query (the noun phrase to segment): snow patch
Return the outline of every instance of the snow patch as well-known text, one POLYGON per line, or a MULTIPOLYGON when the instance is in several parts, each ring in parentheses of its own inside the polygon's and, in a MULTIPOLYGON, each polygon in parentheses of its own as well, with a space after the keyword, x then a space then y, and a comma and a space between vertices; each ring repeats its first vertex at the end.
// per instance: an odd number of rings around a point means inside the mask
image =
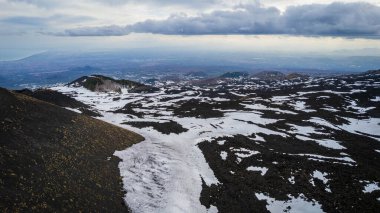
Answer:
POLYGON ((252 150, 251 150, 244 148, 232 148, 231 146, 230 150, 236 153, 234 154, 240 158, 244 158, 251 157, 253 155, 259 154, 260 152, 252 150))
POLYGON ((81 114, 82 112, 80 110, 68 107, 63 107, 66 109, 74 112, 79 113, 81 114))
POLYGON ((247 168, 247 171, 257 171, 261 172, 261 175, 264 176, 268 170, 268 168, 264 167, 257 167, 251 166, 247 168))
POLYGON ((220 145, 225 145, 223 144, 227 141, 225 140, 220 140, 216 142, 220 145))
POLYGON ((380 102, 380 96, 376 96, 375 98, 369 100, 375 102, 380 102))
POLYGON ((366 193, 372 193, 373 191, 380 190, 379 183, 377 182, 371 182, 373 183, 368 183, 368 184, 364 186, 364 188, 363 192, 366 193))
POLYGON ((220 155, 223 160, 226 160, 228 155, 228 153, 224 151, 223 150, 220 154, 220 155))
POLYGON ((255 193, 256 197, 260 200, 266 200, 267 202, 267 210, 270 212, 279 212, 302 213, 306 212, 311 213, 321 213, 323 212, 321 204, 320 205, 317 201, 311 202, 305 201, 304 196, 303 194, 300 194, 300 196, 296 198, 290 195, 288 195, 288 196, 290 200, 286 201, 279 201, 266 195, 262 193, 255 193))
POLYGON ((295 177, 294 176, 290 176, 292 177, 288 178, 288 180, 291 184, 295 184, 295 177))
POLYGON ((347 131, 355 134, 359 134, 363 133, 371 135, 377 136, 379 137, 371 137, 374 139, 380 141, 380 131, 379 133, 380 125, 380 118, 378 118, 362 119, 362 120, 350 118, 343 118, 349 121, 349 124, 342 124, 341 128, 347 131))

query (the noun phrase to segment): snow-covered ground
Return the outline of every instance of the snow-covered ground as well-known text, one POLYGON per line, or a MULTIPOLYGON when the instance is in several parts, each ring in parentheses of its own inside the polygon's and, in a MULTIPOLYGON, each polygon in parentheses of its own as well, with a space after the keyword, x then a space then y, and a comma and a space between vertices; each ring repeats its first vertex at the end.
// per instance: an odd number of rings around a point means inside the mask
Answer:
MULTIPOLYGON (((265 127, 266 125, 275 124, 281 120, 263 117, 263 112, 270 111, 295 116, 301 111, 309 113, 317 112, 300 99, 308 99, 304 97, 314 92, 299 92, 290 96, 275 96, 268 100, 251 97, 249 102, 242 104, 244 110, 220 110, 225 116, 213 118, 201 118, 177 116, 173 113, 172 107, 177 107, 180 102, 195 99, 205 103, 218 102, 225 102, 231 100, 220 94, 223 98, 210 98, 201 96, 202 92, 209 91, 209 88, 192 87, 196 91, 189 91, 178 94, 168 94, 162 89, 158 92, 146 94, 129 93, 125 88, 121 93, 102 93, 92 92, 82 87, 56 86, 51 89, 73 96, 77 100, 90 106, 102 115, 99 119, 136 132, 144 136, 146 140, 125 150, 116 151, 115 155, 122 159, 119 166, 126 192, 125 201, 133 212, 217 212, 214 206, 208 209, 200 203, 200 196, 202 189, 202 178, 208 186, 215 184, 221 184, 214 174, 197 144, 203 141, 210 141, 215 138, 230 137, 239 134, 249 137, 256 133, 256 140, 265 143, 265 139, 257 134, 274 135, 286 138, 295 136, 299 140, 313 142, 330 150, 346 150, 345 146, 339 141, 332 139, 324 128, 343 130, 357 134, 370 134, 373 139, 380 140, 379 125, 380 119, 374 118, 357 120, 352 118, 346 118, 350 123, 340 125, 336 125, 321 118, 314 117, 307 121, 318 126, 301 126, 290 123, 285 124, 291 130, 287 131, 265 127), (138 128, 122 123, 131 121, 176 122, 189 131, 176 134, 164 134, 151 127, 138 128), (143 107, 133 109, 144 115, 141 117, 135 115, 111 112, 131 103, 139 103, 143 107), (282 105, 287 104, 293 109, 281 109, 282 105), (263 105, 266 100, 271 106, 263 105), (163 101, 166 97, 171 100, 163 101), (273 107, 273 104, 280 107, 273 107)), ((256 193, 258 200, 267 200, 267 209, 273 212, 281 212, 291 205, 291 212, 323 212, 320 204, 316 201, 308 201, 303 194, 297 197, 289 196, 289 201, 279 201, 272 198, 263 193, 256 193)), ((333 157, 304 153, 290 154, 288 156, 305 156, 309 159, 322 162, 327 161, 355 167, 356 161, 346 154, 340 157, 333 157)), ((244 158, 258 154, 258 151, 235 147, 231 147, 230 151, 236 155, 238 164, 244 158)), ((311 177, 321 180, 326 186, 326 190, 331 192, 328 185, 327 173, 315 170, 311 177)), ((268 172, 268 168, 252 165, 247 168, 248 171, 258 172, 263 176, 268 172)), ((322 93, 343 94, 350 94, 363 92, 360 90, 353 90, 349 92, 337 92, 325 89, 322 93)), ((364 113, 371 109, 357 107, 352 101, 350 109, 364 113)), ((228 153, 224 151, 220 153, 220 158, 225 161, 229 157, 228 153)), ((222 146, 226 140, 220 140, 216 143, 222 146)), ((297 185, 293 176, 288 181, 297 185)), ((369 188, 374 189, 373 185, 368 185, 365 190, 369 188)), ((245 95, 230 92, 240 97, 245 95)), ((377 97, 371 101, 379 101, 377 97)), ((326 99, 330 96, 320 96, 326 99)), ((332 113, 337 110, 331 108, 332 113)))
MULTIPOLYGON (((83 88, 69 87, 64 86, 51 88, 66 94, 72 94, 77 93, 76 99, 95 108, 104 116, 99 118, 105 121, 139 133, 145 137, 144 141, 125 150, 118 151, 114 154, 123 160, 119 167, 122 175, 125 189, 127 193, 125 199, 129 207, 135 212, 207 212, 206 206, 201 205, 199 198, 201 191, 202 179, 209 185, 219 183, 208 165, 202 153, 196 145, 200 142, 214 137, 229 136, 237 134, 249 135, 261 132, 286 136, 286 134, 277 132, 244 122, 254 120, 262 124, 266 124, 276 122, 272 119, 265 119, 253 112, 228 112, 225 117, 204 119, 192 118, 181 118, 164 115, 158 118, 147 116, 142 119, 134 119, 127 115, 118 113, 113 113, 109 111, 118 109, 131 102, 144 99, 154 100, 155 105, 161 107, 167 107, 168 103, 159 101, 161 95, 169 96, 161 92, 153 94, 130 94, 125 91, 121 94, 109 94, 92 92, 83 88), (150 120, 160 121, 173 120, 190 130, 184 133, 165 135, 151 128, 139 129, 122 123, 128 121, 152 121, 150 120), (113 101, 114 96, 120 96, 120 100, 113 101)), ((148 109, 147 114, 152 113, 148 109)), ((251 151, 251 155, 256 153, 251 151)), ((245 157, 243 153, 240 157, 245 157)), ((141 113, 145 111, 140 109, 141 113)))

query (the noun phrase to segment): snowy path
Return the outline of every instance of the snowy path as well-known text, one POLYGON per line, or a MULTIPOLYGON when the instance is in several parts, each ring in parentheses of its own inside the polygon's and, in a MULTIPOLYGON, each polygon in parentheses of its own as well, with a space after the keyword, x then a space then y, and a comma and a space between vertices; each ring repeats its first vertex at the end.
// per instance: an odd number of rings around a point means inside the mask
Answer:
POLYGON ((118 118, 123 115, 116 115, 111 113, 104 116, 104 120, 134 131, 144 136, 146 140, 125 150, 116 152, 115 155, 119 157, 123 160, 119 166, 123 179, 123 183, 127 193, 125 199, 131 209, 135 212, 205 212, 208 210, 200 203, 199 198, 201 190, 201 177, 209 184, 218 182, 197 146, 192 131, 178 135, 173 134, 169 135, 162 134, 152 129, 138 129, 130 126, 122 125, 114 118, 118 118))

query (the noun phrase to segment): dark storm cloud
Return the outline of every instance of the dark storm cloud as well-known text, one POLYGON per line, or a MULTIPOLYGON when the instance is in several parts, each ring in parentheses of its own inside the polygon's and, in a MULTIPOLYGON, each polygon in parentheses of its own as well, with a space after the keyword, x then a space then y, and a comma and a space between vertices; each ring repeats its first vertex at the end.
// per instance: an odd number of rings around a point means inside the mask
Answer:
POLYGON ((329 5, 307 5, 295 7, 289 7, 283 17, 284 24, 289 34, 332 35, 344 35, 348 36, 367 35, 380 35, 380 7, 366 3, 333 3, 329 5))
POLYGON ((148 33, 174 35, 206 35, 229 34, 250 34, 254 35, 267 34, 282 34, 316 36, 353 36, 357 37, 372 36, 380 36, 380 7, 366 3, 333 3, 328 5, 317 4, 305 5, 288 7, 286 11, 282 14, 278 9, 273 7, 267 8, 263 7, 258 4, 240 6, 231 11, 218 11, 193 17, 189 17, 185 15, 174 15, 164 20, 148 20, 124 27, 116 26, 111 26, 92 28, 82 28, 66 30, 62 35, 73 36, 106 36, 125 35, 132 32, 141 33, 148 33))
POLYGON ((128 29, 134 32, 148 32, 162 34, 182 34, 186 35, 209 34, 276 34, 281 32, 282 28, 280 25, 280 11, 276 8, 273 7, 269 8, 264 8, 257 5, 251 5, 249 6, 240 7, 233 11, 216 11, 209 14, 203 14, 197 17, 189 17, 181 15, 172 16, 166 20, 162 21, 158 21, 150 20, 138 23, 128 27, 128 29))
POLYGON ((52 35, 59 36, 74 36, 72 37, 79 36, 119 36, 126 35, 130 33, 127 29, 126 27, 122 27, 114 25, 110 26, 96 27, 86 27, 74 29, 66 30, 62 33, 52 33, 42 32, 42 34, 52 35))
POLYGON ((17 17, 12 17, 6 18, 1 20, 1 22, 10 24, 21 25, 38 26, 42 26, 46 25, 46 19, 44 18, 37 17, 33 17, 15 16, 17 17))
POLYGON ((56 22, 63 23, 75 23, 83 21, 87 21, 94 20, 94 18, 86 16, 77 16, 59 15, 60 14, 52 16, 46 17, 21 16, 16 16, 0 19, 0 23, 10 24, 15 25, 24 25, 38 27, 42 27, 50 25, 52 23, 58 23, 56 22))

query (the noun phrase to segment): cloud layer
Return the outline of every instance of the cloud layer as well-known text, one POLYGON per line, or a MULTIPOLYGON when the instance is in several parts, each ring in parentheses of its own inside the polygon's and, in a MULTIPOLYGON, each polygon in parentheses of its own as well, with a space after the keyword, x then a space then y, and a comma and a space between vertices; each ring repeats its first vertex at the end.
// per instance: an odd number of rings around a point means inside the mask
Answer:
POLYGON ((69 29, 57 35, 72 36, 116 36, 125 35, 133 32, 138 33, 147 33, 173 35, 197 35, 244 34, 254 35, 269 34, 273 35, 282 34, 312 36, 346 36, 363 37, 372 36, 376 37, 380 36, 380 7, 367 3, 333 3, 329 4, 315 4, 295 6, 288 7, 282 14, 278 8, 272 7, 264 7, 259 4, 241 5, 230 10, 226 11, 216 11, 209 13, 204 13, 194 17, 191 17, 184 14, 180 15, 173 15, 164 20, 148 20, 131 25, 125 26, 110 26, 69 29))
MULTIPOLYGON (((82 3, 93 3, 95 2, 100 3, 106 5, 119 6, 129 4, 137 4, 166 6, 167 5, 183 5, 193 7, 205 6, 223 2, 221 1, 223 0, 191 0, 193 1, 185 0, 143 0, 145 1, 137 0, 76 0, 82 3)), ((8 0, 6 1, 13 2, 18 2, 25 3, 37 6, 38 7, 47 8, 56 7, 62 5, 62 1, 60 0, 8 0)))

